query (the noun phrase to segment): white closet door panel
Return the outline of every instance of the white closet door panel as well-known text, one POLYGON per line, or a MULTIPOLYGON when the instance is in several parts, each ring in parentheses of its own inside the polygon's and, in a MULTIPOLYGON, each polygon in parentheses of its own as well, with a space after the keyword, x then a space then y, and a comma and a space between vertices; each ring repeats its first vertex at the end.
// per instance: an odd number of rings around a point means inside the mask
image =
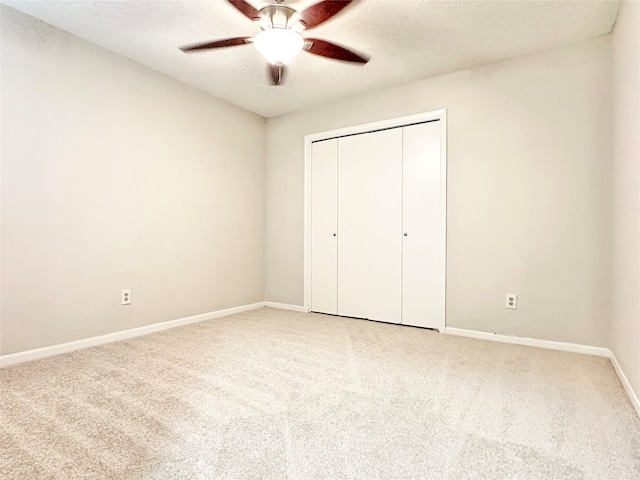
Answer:
POLYGON ((311 219, 311 310, 317 312, 337 314, 337 165, 337 139, 312 143, 312 157, 311 166, 312 172, 311 219))
POLYGON ((444 315, 443 257, 441 232, 442 226, 441 210, 440 139, 440 121, 403 127, 403 230, 407 233, 404 237, 403 254, 402 324, 438 328, 444 315))
POLYGON ((401 321, 402 245, 402 128, 388 130, 340 138, 338 145, 339 156, 338 165, 338 314, 397 323, 401 321))

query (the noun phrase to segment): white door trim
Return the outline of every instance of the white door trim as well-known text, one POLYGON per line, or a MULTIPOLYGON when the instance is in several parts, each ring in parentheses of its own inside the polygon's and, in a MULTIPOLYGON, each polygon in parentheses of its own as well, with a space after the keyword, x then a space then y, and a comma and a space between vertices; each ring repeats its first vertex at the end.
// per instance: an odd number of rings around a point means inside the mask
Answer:
POLYGON ((304 308, 305 312, 310 312, 311 270, 311 153, 311 142, 332 138, 369 132, 383 129, 400 127, 423 122, 439 120, 442 126, 441 130, 441 216, 442 220, 441 231, 443 232, 441 249, 443 261, 442 276, 442 293, 445 306, 445 316, 440 320, 439 331, 444 333, 446 324, 446 201, 447 179, 447 109, 433 111, 338 129, 306 135, 304 147, 304 308))

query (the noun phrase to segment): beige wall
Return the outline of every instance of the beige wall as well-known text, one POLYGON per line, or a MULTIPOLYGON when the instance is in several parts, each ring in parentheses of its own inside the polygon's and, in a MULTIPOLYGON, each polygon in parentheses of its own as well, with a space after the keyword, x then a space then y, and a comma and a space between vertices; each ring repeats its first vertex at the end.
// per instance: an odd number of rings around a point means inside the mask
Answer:
POLYGON ((612 349, 636 393, 640 394, 640 186, 640 2, 623 2, 613 35, 614 147, 613 167, 613 244, 612 349))
MULTIPOLYGON (((614 241, 625 244, 614 257, 614 294, 628 300, 624 288, 638 287, 637 271, 625 266, 637 256, 638 222, 628 222, 625 211, 638 207, 631 136, 617 136, 616 177, 611 177, 610 36, 336 102, 269 120, 266 127, 263 119, 2 6, 2 237, 1 354, 6 354, 263 300, 266 264, 266 300, 294 304, 303 304, 303 138, 306 134, 447 107, 449 133, 447 326, 603 346, 609 346, 612 186, 621 191, 615 196, 614 241), (520 294, 519 311, 503 309, 507 291, 520 294), (119 306, 121 288, 133 288, 133 305, 119 306)), ((614 346, 638 386, 638 346, 626 332, 639 332, 637 302, 619 303, 614 322, 614 346)), ((623 59, 634 53, 627 47, 629 27, 617 26, 614 53, 623 59)), ((616 87, 630 84, 627 62, 618 62, 616 87)), ((634 110, 616 109, 616 125, 627 123, 634 110)), ((627 11, 634 7, 623 7, 621 25, 629 24, 627 11)))
POLYGON ((600 346, 609 345, 610 272, 611 140, 610 116, 610 40, 608 36, 541 53, 389 89, 270 119, 267 125, 266 190, 266 300, 303 305, 303 137, 307 134, 442 108, 448 108, 448 199, 447 326, 600 346), (504 309, 506 292, 520 294, 518 311, 504 309))
POLYGON ((2 6, 2 269, 1 354, 7 354, 264 300, 264 119, 200 92, 15 11, 2 6), (133 304, 120 306, 120 289, 132 288, 133 304))

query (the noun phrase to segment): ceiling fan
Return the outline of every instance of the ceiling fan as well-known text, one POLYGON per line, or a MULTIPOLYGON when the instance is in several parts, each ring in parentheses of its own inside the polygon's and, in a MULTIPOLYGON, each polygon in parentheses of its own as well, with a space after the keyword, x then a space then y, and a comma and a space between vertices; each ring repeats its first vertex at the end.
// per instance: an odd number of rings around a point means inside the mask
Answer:
POLYGON ((331 18, 350 4, 354 0, 325 0, 315 4, 300 12, 285 4, 283 0, 275 0, 276 2, 257 9, 244 0, 226 0, 241 13, 253 21, 258 23, 262 31, 254 37, 237 37, 186 46, 179 48, 186 53, 242 45, 253 43, 257 50, 265 56, 268 62, 269 79, 273 85, 280 85, 284 82, 287 63, 299 52, 303 50, 316 55, 338 60, 362 64, 367 64, 369 58, 340 46, 321 39, 303 37, 301 32, 318 26, 331 18))

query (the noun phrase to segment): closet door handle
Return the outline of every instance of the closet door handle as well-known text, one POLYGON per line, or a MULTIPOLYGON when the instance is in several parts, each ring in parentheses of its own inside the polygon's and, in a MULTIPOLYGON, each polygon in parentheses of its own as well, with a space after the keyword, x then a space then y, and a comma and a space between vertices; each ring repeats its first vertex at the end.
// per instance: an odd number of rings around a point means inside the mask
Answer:
POLYGON ((406 237, 409 235, 405 232, 403 235, 406 237))
POLYGON ((338 235, 335 233, 333 233, 333 237, 336 237, 338 235))

